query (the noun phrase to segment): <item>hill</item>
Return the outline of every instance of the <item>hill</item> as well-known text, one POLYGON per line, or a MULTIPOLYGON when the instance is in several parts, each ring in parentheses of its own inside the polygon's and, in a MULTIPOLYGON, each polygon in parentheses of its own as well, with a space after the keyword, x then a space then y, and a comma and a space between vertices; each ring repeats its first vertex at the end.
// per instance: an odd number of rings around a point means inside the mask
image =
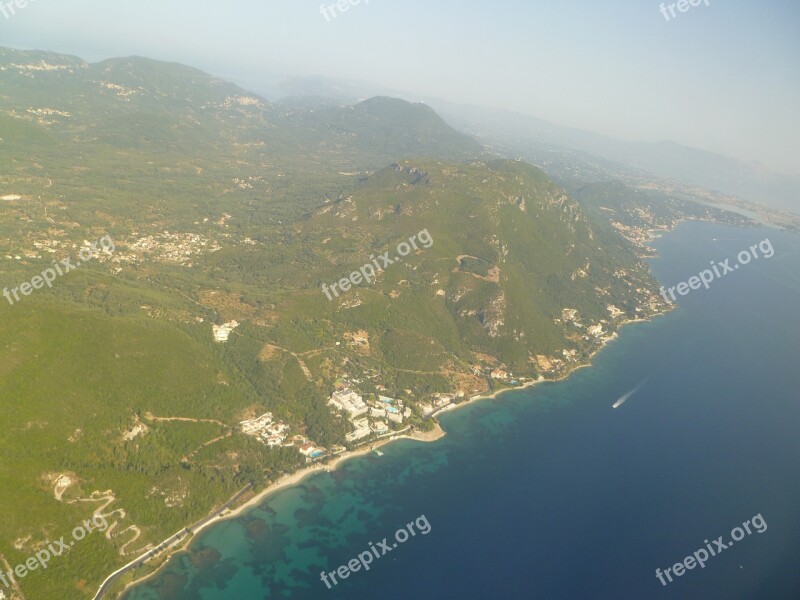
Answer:
MULTIPOLYGON (((522 162, 474 160, 481 146, 453 130, 427 106, 378 97, 347 108, 311 103, 273 105, 232 85, 186 67, 139 58, 118 59, 91 65, 73 57, 2 50, 0 60, 0 273, 4 287, 16 288, 105 235, 114 247, 17 302, 0 303, 0 401, 7 417, 0 444, 9 460, 0 471, 0 554, 11 566, 23 562, 45 540, 69 531, 101 505, 113 522, 112 535, 88 537, 80 552, 64 556, 57 567, 21 582, 27 597, 90 597, 103 576, 202 516, 249 482, 261 486, 307 461, 301 451, 319 447, 324 454, 352 444, 353 423, 326 403, 332 392, 350 386, 371 403, 381 394, 392 397, 404 409, 387 430, 432 428, 428 405, 569 372, 610 339, 622 321, 663 311, 652 280, 634 248, 601 219, 594 219, 540 170, 522 162), (397 258, 413 235, 418 247, 377 271, 375 277, 329 300, 322 286, 340 281, 383 255, 397 258), (269 412, 273 420, 270 436, 249 436, 241 423, 269 412)), ((367 440, 377 435, 382 420, 371 417, 367 440)))

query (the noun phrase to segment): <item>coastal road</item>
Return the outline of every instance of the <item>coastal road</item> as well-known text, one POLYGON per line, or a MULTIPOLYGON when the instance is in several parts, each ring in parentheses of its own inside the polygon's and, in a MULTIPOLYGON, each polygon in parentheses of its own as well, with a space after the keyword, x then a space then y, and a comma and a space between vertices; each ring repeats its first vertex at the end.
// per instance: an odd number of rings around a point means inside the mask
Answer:
POLYGON ((101 600, 111 587, 121 576, 130 571, 135 569, 164 550, 169 548, 177 544, 200 529, 208 523, 217 517, 226 510, 252 488, 252 482, 241 490, 229 500, 221 507, 199 521, 190 526, 185 528, 163 541, 158 545, 119 569, 108 576, 102 584, 93 598, 93 600, 101 600))

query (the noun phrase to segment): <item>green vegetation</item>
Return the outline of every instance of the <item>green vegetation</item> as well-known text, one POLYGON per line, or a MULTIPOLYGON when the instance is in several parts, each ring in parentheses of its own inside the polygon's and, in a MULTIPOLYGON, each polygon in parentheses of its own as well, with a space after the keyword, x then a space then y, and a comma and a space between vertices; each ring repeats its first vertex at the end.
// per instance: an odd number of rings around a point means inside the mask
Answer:
POLYGON ((598 346, 598 336, 585 333, 592 323, 610 332, 621 319, 652 314, 660 309, 653 282, 632 248, 604 222, 590 217, 539 169, 518 161, 489 161, 475 142, 451 129, 428 107, 380 97, 352 107, 270 104, 230 84, 182 66, 134 58, 91 65, 72 57, 0 49, 0 198, 0 251, 1 285, 13 288, 43 271, 54 259, 76 254, 83 242, 109 233, 117 246, 112 256, 86 264, 12 306, 0 299, 0 400, 5 417, 0 443, 5 459, 0 469, 0 553, 12 566, 26 559, 44 539, 70 530, 100 505, 99 496, 114 495, 107 511, 125 510, 110 540, 94 535, 45 573, 32 573, 21 585, 28 597, 90 597, 105 575, 219 505, 250 480, 259 486, 304 462, 295 448, 270 448, 239 431, 238 422, 270 411, 299 434, 327 447, 342 443, 350 427, 325 405, 337 382, 349 381, 363 393, 384 393, 415 407, 410 423, 427 430, 417 405, 439 394, 468 395, 494 386, 493 369, 519 379, 561 373, 598 346), (320 285, 337 281, 426 228, 434 242, 386 268, 372 285, 361 285, 328 302, 320 285), (234 319, 239 323, 225 344, 212 341, 212 327, 234 319), (60 501, 54 492, 60 475, 72 479, 60 501), (565 307, 579 311, 581 325, 562 319, 565 307))
POLYGON ((578 191, 577 198, 585 210, 590 214, 619 223, 627 227, 653 229, 667 229, 686 219, 707 220, 741 226, 756 224, 753 220, 733 212, 655 190, 640 190, 631 188, 619 181, 588 184, 578 191))

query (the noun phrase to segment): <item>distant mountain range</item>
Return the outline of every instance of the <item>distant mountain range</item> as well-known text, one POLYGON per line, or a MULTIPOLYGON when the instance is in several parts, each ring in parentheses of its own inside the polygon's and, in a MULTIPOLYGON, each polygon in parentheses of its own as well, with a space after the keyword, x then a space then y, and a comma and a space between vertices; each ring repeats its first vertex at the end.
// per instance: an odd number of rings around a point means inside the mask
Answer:
POLYGON ((773 172, 759 165, 666 141, 654 143, 620 141, 609 137, 578 129, 559 126, 540 119, 505 111, 448 105, 439 107, 441 113, 455 126, 472 134, 485 143, 499 143, 529 159, 564 152, 582 153, 590 160, 600 159, 611 165, 630 169, 728 194, 738 195, 744 199, 780 209, 800 213, 800 177, 785 175, 773 172))
POLYGON ((504 110, 454 104, 438 99, 395 90, 387 90, 373 84, 319 77, 272 79, 265 89, 277 98, 283 95, 324 97, 339 103, 350 103, 364 97, 382 94, 428 103, 457 128, 475 137, 488 146, 500 149, 505 154, 538 161, 567 153, 572 160, 596 164, 599 160, 611 169, 624 168, 741 197, 749 201, 800 214, 800 177, 777 173, 763 166, 672 142, 627 142, 584 130, 557 125, 535 117, 504 110))

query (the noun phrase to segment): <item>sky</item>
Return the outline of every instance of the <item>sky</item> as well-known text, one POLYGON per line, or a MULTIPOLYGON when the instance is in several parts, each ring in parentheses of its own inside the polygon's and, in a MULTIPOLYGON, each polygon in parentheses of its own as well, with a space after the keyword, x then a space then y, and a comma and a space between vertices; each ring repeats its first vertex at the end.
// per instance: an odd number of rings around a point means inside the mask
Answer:
POLYGON ((449 101, 510 110, 630 141, 671 141, 751 161, 784 173, 800 174, 800 118, 800 3, 796 0, 701 0, 686 11, 664 16, 655 0, 363 0, 343 13, 329 0, 326 19, 319 0, 31 0, 6 18, 0 8, 0 46, 72 53, 92 62, 113 57, 136 55, 183 63, 241 83, 269 76, 323 76, 369 82, 388 88, 449 101))

